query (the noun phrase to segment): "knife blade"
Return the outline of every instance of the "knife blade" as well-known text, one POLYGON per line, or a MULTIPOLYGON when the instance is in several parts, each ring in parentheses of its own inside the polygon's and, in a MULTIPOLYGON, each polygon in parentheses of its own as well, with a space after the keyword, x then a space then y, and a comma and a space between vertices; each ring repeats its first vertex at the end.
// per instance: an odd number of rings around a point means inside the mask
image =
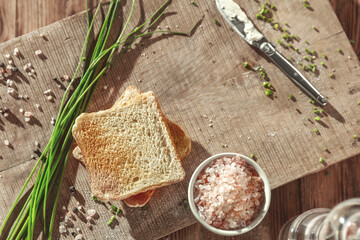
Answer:
POLYGON ((235 32, 239 34, 248 44, 257 48, 261 50, 265 54, 288 76, 297 86, 318 103, 323 106, 327 105, 327 100, 305 77, 302 73, 283 56, 278 52, 275 48, 255 27, 253 23, 247 16, 240 6, 232 0, 216 0, 216 4, 218 9, 220 13, 226 21, 232 28, 235 32))

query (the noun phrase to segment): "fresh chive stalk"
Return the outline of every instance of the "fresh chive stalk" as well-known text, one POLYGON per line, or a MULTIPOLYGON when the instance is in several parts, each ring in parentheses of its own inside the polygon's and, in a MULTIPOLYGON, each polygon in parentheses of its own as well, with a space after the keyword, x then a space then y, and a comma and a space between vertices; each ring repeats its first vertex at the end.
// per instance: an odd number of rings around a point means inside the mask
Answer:
MULTIPOLYGON (((44 238, 51 239, 54 225, 55 214, 62 180, 73 140, 71 131, 76 119, 81 113, 86 111, 100 78, 109 68, 114 59, 121 54, 115 54, 118 48, 131 46, 136 40, 144 36, 156 33, 167 34, 189 35, 189 33, 168 31, 147 31, 163 16, 167 6, 172 0, 167 0, 150 18, 126 35, 125 32, 133 15, 136 0, 132 0, 130 13, 118 37, 117 41, 107 48, 108 40, 116 15, 120 0, 111 0, 108 11, 101 28, 93 52, 88 51, 89 45, 89 38, 93 27, 94 21, 101 7, 101 0, 90 22, 88 13, 88 29, 84 44, 80 55, 79 62, 69 86, 66 90, 62 100, 56 123, 49 142, 39 158, 0 228, 0 236, 9 239, 32 239, 34 235, 35 226, 40 217, 42 217, 44 238), (24 204, 19 201, 36 171, 38 172, 35 182, 29 193, 24 204), (84 65, 78 86, 72 94, 70 94, 70 89, 73 85, 76 78, 83 63, 83 59, 90 59, 89 63, 84 65), (22 207, 20 212, 17 216, 8 233, 4 232, 5 227, 9 224, 8 220, 14 213, 15 207, 22 207), (56 196, 49 198, 50 192, 54 192, 56 196), (49 216, 48 209, 52 209, 49 216)), ((190 32, 190 35, 194 29, 198 22, 190 32)))

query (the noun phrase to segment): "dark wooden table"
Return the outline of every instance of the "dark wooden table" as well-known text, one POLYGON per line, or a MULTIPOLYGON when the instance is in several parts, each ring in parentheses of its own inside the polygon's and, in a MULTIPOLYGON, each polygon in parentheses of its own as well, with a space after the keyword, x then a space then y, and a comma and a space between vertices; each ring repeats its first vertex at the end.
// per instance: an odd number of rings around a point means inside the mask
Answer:
MULTIPOLYGON (((289 183, 272 191, 272 201, 268 215, 260 226, 255 230, 248 234, 244 235, 241 239, 276 239, 282 225, 291 218, 309 209, 319 207, 326 207, 330 208, 343 200, 354 197, 360 197, 360 156, 355 156, 341 163, 332 166, 316 174, 311 175, 289 183)), ((0 42, 3 42, 54 22, 81 11, 85 10, 85 1, 71 0, 16 0, 10 1, 4 0, 0 0, 0 42)), ((350 40, 354 40, 352 44, 358 57, 360 57, 360 0, 330 0, 331 4, 350 40)), ((234 239, 232 238, 222 238, 207 231, 198 224, 195 224, 171 234, 163 239, 234 239)), ((97 0, 92 0, 93 5, 97 3, 97 0)))

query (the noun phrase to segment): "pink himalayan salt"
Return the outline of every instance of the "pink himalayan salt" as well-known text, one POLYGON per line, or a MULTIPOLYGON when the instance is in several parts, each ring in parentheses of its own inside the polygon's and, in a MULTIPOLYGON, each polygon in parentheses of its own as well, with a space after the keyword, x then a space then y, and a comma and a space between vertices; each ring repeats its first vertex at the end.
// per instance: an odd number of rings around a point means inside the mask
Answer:
POLYGON ((199 215, 209 224, 217 228, 226 230, 231 229, 237 229, 245 227, 250 224, 253 218, 258 212, 264 197, 263 181, 253 167, 249 165, 243 160, 239 156, 231 157, 226 157, 220 158, 215 160, 205 168, 203 169, 195 183, 195 203, 197 207, 199 215))

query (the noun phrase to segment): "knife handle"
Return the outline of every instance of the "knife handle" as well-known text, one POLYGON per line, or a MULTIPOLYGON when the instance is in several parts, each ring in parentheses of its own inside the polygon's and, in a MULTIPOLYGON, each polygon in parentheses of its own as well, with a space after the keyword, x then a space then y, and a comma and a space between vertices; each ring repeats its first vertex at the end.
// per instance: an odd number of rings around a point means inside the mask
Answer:
POLYGON ((299 70, 298 70, 284 57, 278 52, 275 49, 269 42, 263 42, 260 47, 260 50, 266 54, 288 77, 301 89, 312 98, 321 105, 324 106, 326 105, 327 101, 313 85, 301 74, 299 70))

